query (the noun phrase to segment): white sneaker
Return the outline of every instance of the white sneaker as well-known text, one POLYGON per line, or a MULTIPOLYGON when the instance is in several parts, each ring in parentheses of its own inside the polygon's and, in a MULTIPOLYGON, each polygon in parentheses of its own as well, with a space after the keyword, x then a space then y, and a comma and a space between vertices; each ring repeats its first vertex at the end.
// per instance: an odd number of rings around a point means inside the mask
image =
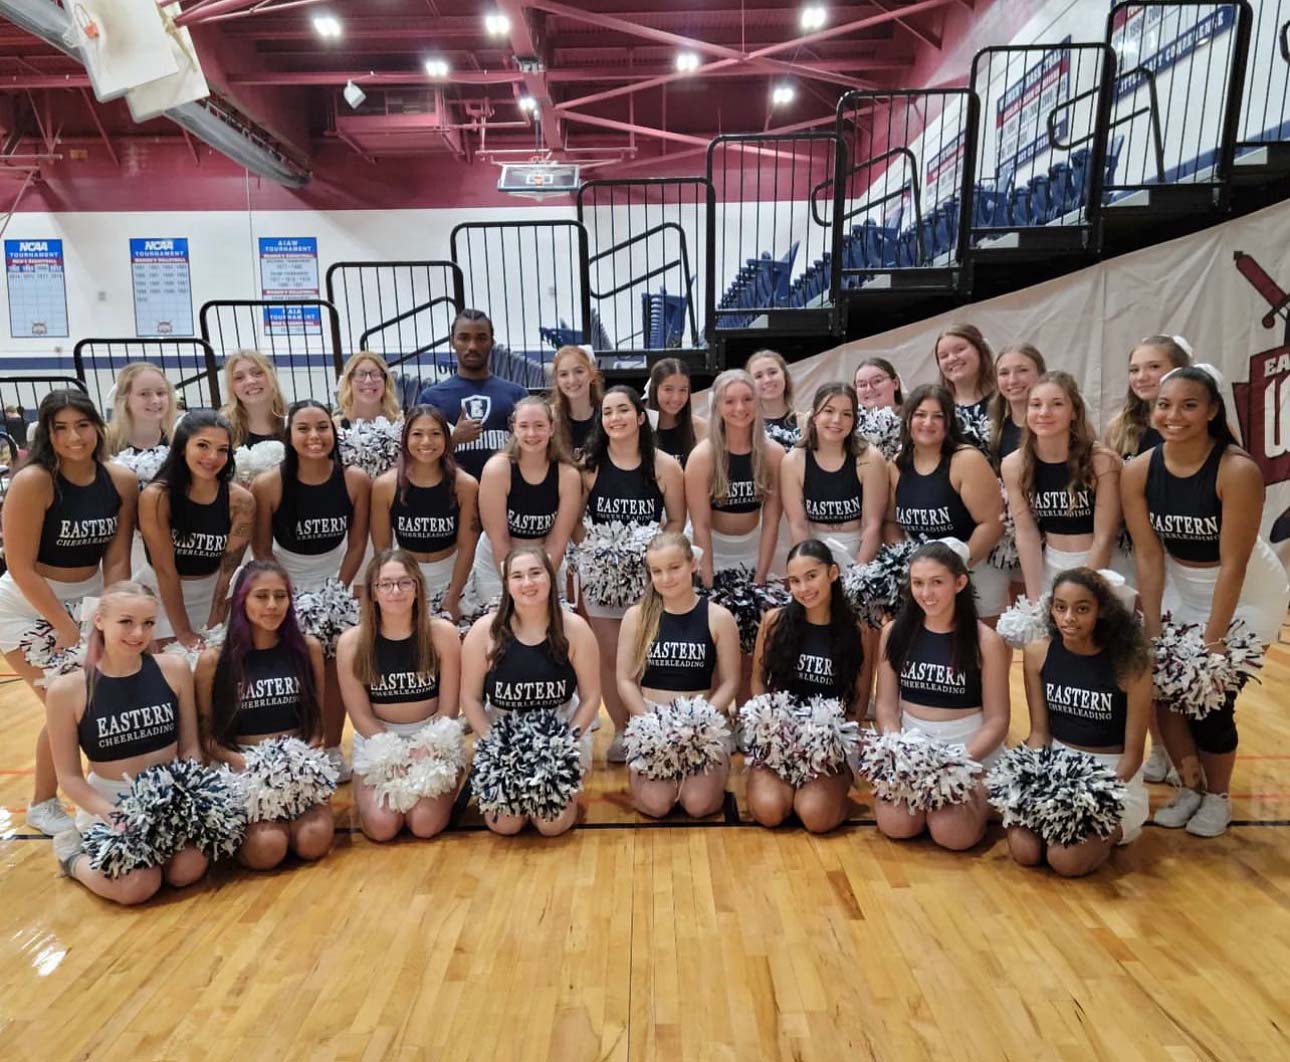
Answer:
POLYGON ((1207 838, 1220 836, 1225 832, 1232 819, 1230 799, 1227 794, 1205 793, 1199 808, 1186 824, 1186 831, 1194 835, 1207 838))
POLYGON ((615 735, 608 748, 606 754, 606 761, 610 763, 625 763, 627 759, 623 734, 620 730, 615 735))
POLYGON ((54 834, 52 847, 61 873, 70 878, 73 865, 82 852, 82 838, 80 832, 73 827, 54 834))
POLYGON ((1158 745, 1153 745, 1143 768, 1143 780, 1148 783, 1157 784, 1165 781, 1171 768, 1168 756, 1162 743, 1158 745))
POLYGON ((352 774, 351 766, 345 758, 342 750, 338 746, 326 749, 327 758, 337 770, 338 776, 337 784, 343 784, 350 781, 352 774))
POLYGON ((63 832, 74 828, 74 822, 68 815, 56 796, 43 801, 29 805, 26 815, 26 822, 47 836, 54 837, 63 832))
POLYGON ((1201 806, 1203 799, 1202 794, 1191 788, 1178 788, 1170 803, 1156 811, 1153 817, 1154 824, 1168 828, 1180 828, 1185 826, 1201 806))

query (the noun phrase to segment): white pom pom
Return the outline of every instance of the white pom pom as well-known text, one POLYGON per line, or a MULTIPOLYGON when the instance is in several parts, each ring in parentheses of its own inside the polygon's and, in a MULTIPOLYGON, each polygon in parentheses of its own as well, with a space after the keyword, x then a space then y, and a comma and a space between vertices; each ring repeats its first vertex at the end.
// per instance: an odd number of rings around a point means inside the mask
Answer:
POLYGON ((996 630, 1008 645, 1015 649, 1021 649, 1031 642, 1048 636, 1047 619, 1050 605, 1048 595, 1043 596, 1037 601, 1032 601, 1023 594, 1017 598, 1016 602, 1001 614, 997 623, 996 630))
POLYGON ((1199 720, 1224 707, 1263 666, 1266 645, 1241 621, 1232 622, 1225 639, 1227 649, 1225 653, 1214 652, 1205 643, 1203 628, 1195 624, 1174 624, 1167 615, 1160 634, 1154 641, 1155 664, 1153 673, 1154 699, 1167 705, 1171 710, 1199 720))
POLYGON ((297 619, 302 629, 319 640, 327 657, 334 657, 339 636, 347 630, 357 625, 359 618, 357 601, 351 591, 336 578, 329 578, 317 590, 297 591, 294 598, 297 619))
POLYGON ((902 731, 873 737, 862 744, 857 763, 857 772, 869 779, 878 798, 890 802, 905 803, 912 811, 925 811, 962 803, 970 797, 980 780, 981 765, 967 756, 965 747, 934 741, 919 731, 902 731))
POLYGON ((887 460, 893 460, 900 450, 902 425, 900 416, 887 406, 872 409, 860 408, 855 431, 878 449, 887 460))
POLYGON ((401 451, 402 421, 391 421, 382 415, 373 420, 357 422, 340 431, 338 442, 340 458, 344 464, 359 467, 373 479, 396 465, 401 451))
POLYGON ((168 445, 160 445, 146 450, 124 451, 113 456, 112 461, 133 471, 139 480, 141 487, 150 483, 167 459, 169 452, 168 445))
POLYGON ((247 749, 244 753, 246 768, 237 778, 246 802, 248 821, 292 821, 311 808, 330 799, 337 784, 337 770, 323 751, 293 737, 269 739, 247 749))
POLYGON ((731 736, 726 718, 703 697, 677 699, 664 706, 655 706, 652 710, 629 721, 624 737, 629 766, 645 777, 662 780, 677 780, 717 768, 726 762, 731 736))
POLYGON ((279 467, 285 454, 285 445, 279 440, 265 440, 250 446, 238 447, 234 453, 235 477, 240 484, 247 485, 259 474, 279 467))

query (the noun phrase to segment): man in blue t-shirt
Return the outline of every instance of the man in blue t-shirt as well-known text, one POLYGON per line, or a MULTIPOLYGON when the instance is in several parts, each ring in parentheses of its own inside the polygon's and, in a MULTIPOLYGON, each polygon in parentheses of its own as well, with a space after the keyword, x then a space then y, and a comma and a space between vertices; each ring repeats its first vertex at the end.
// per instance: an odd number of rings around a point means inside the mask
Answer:
POLYGON ((451 344, 458 362, 455 376, 423 388, 417 401, 435 406, 454 427, 452 435, 455 459, 460 467, 478 479, 488 458, 507 443, 510 420, 516 402, 528 394, 524 387, 492 375, 490 365, 494 341, 492 321, 478 309, 463 309, 452 323, 451 344))

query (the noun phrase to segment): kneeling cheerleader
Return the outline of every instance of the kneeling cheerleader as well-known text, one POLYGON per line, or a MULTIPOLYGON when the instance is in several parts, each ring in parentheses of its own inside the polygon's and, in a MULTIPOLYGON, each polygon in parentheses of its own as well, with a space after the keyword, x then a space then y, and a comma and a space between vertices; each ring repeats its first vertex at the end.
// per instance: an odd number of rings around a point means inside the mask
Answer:
POLYGON ((518 833, 529 820, 546 837, 564 833, 575 824, 583 777, 590 764, 590 726, 600 703, 597 646, 590 628, 582 617, 562 611, 555 585, 555 571, 544 548, 538 544, 514 547, 502 563, 503 591, 499 609, 475 622, 462 646, 462 707, 477 737, 471 785, 489 829, 504 836, 518 833))
POLYGON ((652 817, 664 817, 678 802, 690 816, 705 817, 722 808, 733 740, 728 719, 737 691, 740 672, 739 632, 730 611, 698 595, 694 589, 695 557, 689 540, 679 532, 661 532, 650 543, 645 557, 649 580, 642 601, 626 611, 619 644, 618 689, 631 715, 625 734, 630 791, 635 808, 652 817))
POLYGON ((403 550, 380 550, 367 567, 360 625, 341 635, 337 657, 341 691, 354 729, 353 762, 356 778, 355 797, 360 825, 367 838, 380 842, 392 840, 405 824, 414 837, 431 838, 447 826, 465 763, 465 749, 457 714, 460 673, 460 642, 455 625, 429 615, 422 572, 415 557, 403 550))
MULTIPOLYGON (((1135 617, 1107 580, 1087 567, 1060 572, 1053 585, 1047 637, 1026 646, 1023 670, 1032 728, 1024 746, 1007 751, 987 776, 990 800, 1002 811, 1012 857, 1027 867, 1046 861, 1059 874, 1068 878, 1088 874, 1105 862, 1113 846, 1135 840, 1149 811, 1142 775, 1143 756, 1151 699, 1150 651, 1135 617)), ((1135 591, 1125 586, 1130 605, 1135 591)))
POLYGON ((981 776, 998 755, 1009 724, 1008 648, 998 634, 979 620, 969 579, 966 544, 953 539, 928 542, 914 551, 909 570, 910 593, 897 617, 883 629, 879 648, 877 714, 880 735, 861 752, 861 767, 875 784, 875 815, 879 829, 893 839, 912 838, 927 830, 935 843, 955 851, 970 848, 982 840, 989 812, 981 776))
POLYGON ((250 869, 267 870, 280 864, 289 850, 304 860, 318 860, 330 850, 334 829, 330 798, 336 783, 336 771, 321 749, 322 723, 319 695, 323 684, 323 652, 318 640, 301 632, 292 601, 292 587, 286 572, 274 562, 254 561, 244 566, 235 583, 224 645, 202 652, 195 671, 198 708, 206 733, 208 758, 228 764, 237 773, 247 798, 249 825, 238 859, 250 869))
POLYGON ((853 776, 847 762, 859 745, 859 727, 847 718, 865 700, 871 681, 871 664, 863 650, 862 629, 847 600, 831 546, 814 538, 796 544, 788 553, 787 570, 792 602, 765 615, 754 651, 752 687, 755 698, 741 709, 741 726, 749 758, 747 797, 752 816, 764 826, 777 827, 793 811, 809 831, 819 833, 835 828, 846 818, 848 793, 853 776), (757 733, 777 734, 782 739, 763 743, 757 733))
POLYGON ((150 589, 134 582, 117 582, 105 591, 94 613, 86 666, 51 681, 46 698, 48 729, 59 783, 78 806, 76 828, 57 833, 53 846, 62 872, 103 898, 129 906, 147 901, 166 883, 180 887, 196 882, 206 871, 209 856, 235 849, 245 823, 235 791, 202 766, 191 671, 183 659, 172 655, 154 656, 149 652, 159 605, 150 589), (215 798, 196 813, 216 831, 185 829, 183 818, 171 817, 190 780, 215 798), (82 753, 89 764, 89 775, 83 774, 82 753), (126 851, 125 838, 137 837, 126 851))

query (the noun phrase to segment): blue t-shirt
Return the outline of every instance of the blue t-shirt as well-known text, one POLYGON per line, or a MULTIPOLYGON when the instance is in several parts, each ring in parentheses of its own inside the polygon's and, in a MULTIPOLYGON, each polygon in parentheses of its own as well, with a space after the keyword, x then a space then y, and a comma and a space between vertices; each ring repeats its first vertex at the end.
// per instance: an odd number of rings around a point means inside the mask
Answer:
POLYGON ((509 421, 516 403, 528 394, 524 387, 493 375, 483 380, 471 380, 455 375, 447 379, 425 387, 418 397, 418 402, 433 405, 454 425, 463 415, 483 422, 483 427, 478 437, 471 442, 458 444, 453 452, 458 465, 478 479, 488 458, 506 444, 509 436, 509 421))

